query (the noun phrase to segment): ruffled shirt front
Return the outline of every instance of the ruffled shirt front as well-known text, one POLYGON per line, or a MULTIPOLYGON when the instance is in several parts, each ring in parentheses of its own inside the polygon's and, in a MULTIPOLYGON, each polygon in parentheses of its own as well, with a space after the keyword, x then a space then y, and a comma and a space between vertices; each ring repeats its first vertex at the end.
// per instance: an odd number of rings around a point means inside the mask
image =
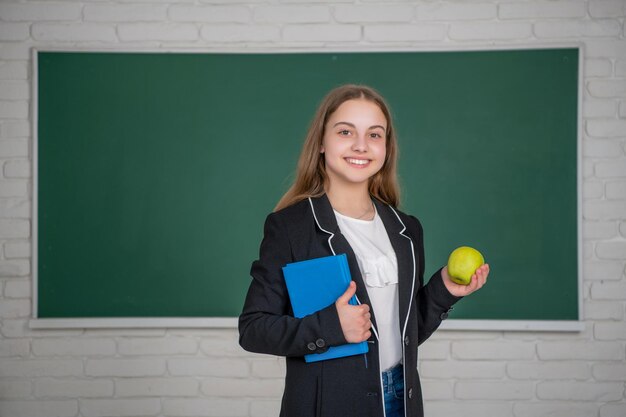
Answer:
POLYGON ((379 343, 381 370, 385 370, 397 364, 402 359, 402 349, 399 319, 398 274, 397 259, 383 223, 377 212, 373 220, 361 220, 352 218, 335 211, 338 224, 341 231, 348 241, 354 252, 372 305, 370 306, 374 312, 376 320, 379 343))

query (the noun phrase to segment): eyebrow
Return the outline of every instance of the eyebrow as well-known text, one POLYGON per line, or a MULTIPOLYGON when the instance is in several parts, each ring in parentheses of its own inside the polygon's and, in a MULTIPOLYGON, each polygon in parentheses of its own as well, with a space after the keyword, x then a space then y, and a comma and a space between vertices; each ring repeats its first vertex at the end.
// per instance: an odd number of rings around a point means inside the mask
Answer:
MULTIPOLYGON (((348 122, 345 122, 341 121, 336 123, 333 125, 333 128, 341 124, 344 124, 349 126, 353 128, 355 128, 357 127, 353 124, 348 122)), ((371 126, 367 129, 369 130, 377 128, 383 129, 381 130, 386 131, 386 128, 381 125, 374 125, 372 126, 371 126)))

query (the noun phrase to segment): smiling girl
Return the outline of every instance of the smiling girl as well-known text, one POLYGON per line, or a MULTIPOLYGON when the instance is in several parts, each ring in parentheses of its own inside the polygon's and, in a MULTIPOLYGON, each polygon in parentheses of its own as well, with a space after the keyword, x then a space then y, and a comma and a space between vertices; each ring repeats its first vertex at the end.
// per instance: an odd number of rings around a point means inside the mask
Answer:
POLYGON ((417 219, 398 210, 399 194, 396 171, 397 143, 389 109, 382 97, 368 86, 344 85, 331 91, 321 103, 311 124, 299 159, 295 181, 266 220, 259 259, 251 265, 252 280, 239 322, 240 344, 245 350, 286 357, 287 372, 280 416, 293 417, 325 416, 332 417, 371 417, 423 416, 421 387, 417 370, 418 346, 436 330, 455 302, 485 285, 489 270, 488 265, 480 266, 468 286, 455 284, 449 277, 446 268, 439 269, 424 286, 424 253, 422 227, 417 219), (352 281, 345 293, 332 304, 318 312, 300 319, 294 318, 281 268, 289 263, 342 253, 347 255, 352 281), (307 354, 325 352, 330 346, 368 341, 369 350, 364 359, 362 355, 308 363, 302 357, 307 354), (360 305, 347 303, 356 292, 360 305))

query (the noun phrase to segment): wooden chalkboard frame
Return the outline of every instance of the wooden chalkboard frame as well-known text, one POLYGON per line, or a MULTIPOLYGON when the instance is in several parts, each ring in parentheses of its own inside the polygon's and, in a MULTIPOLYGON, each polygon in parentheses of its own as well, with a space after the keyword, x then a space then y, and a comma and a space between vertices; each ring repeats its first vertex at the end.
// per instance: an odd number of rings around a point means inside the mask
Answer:
MULTIPOLYGON (((37 105, 38 52, 93 52, 130 53, 230 53, 234 54, 259 53, 285 54, 299 52, 315 53, 318 51, 284 50, 232 50, 226 51, 218 50, 206 51, 190 50, 120 49, 48 48, 44 47, 32 49, 32 98, 31 102, 32 116, 33 146, 32 168, 33 174, 33 193, 32 216, 33 243, 32 268, 33 277, 32 296, 32 318, 29 323, 31 328, 40 329, 75 328, 236 328, 237 318, 204 317, 190 318, 167 317, 149 318, 39 318, 38 313, 38 147, 37 105)), ((388 50, 374 49, 326 50, 318 52, 346 53, 361 52, 367 53, 384 52, 404 52, 408 53, 431 52, 449 52, 531 50, 562 48, 578 48, 578 100, 577 123, 577 223, 578 275, 577 279, 578 291, 578 320, 483 320, 451 319, 444 322, 441 328, 447 330, 527 331, 584 331, 582 292, 582 147, 582 132, 583 64, 584 51, 581 43, 557 44, 500 46, 479 46, 460 49, 456 48, 444 49, 397 49, 388 50)))

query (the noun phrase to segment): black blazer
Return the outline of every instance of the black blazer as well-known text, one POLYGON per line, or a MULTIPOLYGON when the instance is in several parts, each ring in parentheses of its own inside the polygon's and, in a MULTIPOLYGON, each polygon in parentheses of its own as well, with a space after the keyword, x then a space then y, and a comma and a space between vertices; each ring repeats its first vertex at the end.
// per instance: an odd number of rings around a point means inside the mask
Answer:
MULTIPOLYGON (((252 352, 286 356, 287 372, 280 416, 289 417, 338 417, 342 416, 383 417, 384 412, 375 311, 372 311, 372 333, 367 354, 305 364, 303 355, 327 350, 329 346, 346 344, 334 303, 321 311, 301 319, 294 318, 281 269, 287 263, 337 254, 346 253, 352 277, 357 286, 357 296, 360 302, 371 305, 354 253, 346 239, 339 230, 333 210, 327 196, 317 198, 309 198, 269 215, 266 220, 259 258, 252 264, 251 273, 252 279, 239 322, 240 344, 245 349, 252 352)), ((435 331, 458 298, 450 294, 446 289, 439 271, 431 278, 427 285, 423 286, 424 258, 422 227, 418 220, 374 199, 378 212, 385 226, 398 261, 400 330, 402 334, 406 417, 423 417, 422 397, 417 367, 418 356, 417 347, 435 331)))

